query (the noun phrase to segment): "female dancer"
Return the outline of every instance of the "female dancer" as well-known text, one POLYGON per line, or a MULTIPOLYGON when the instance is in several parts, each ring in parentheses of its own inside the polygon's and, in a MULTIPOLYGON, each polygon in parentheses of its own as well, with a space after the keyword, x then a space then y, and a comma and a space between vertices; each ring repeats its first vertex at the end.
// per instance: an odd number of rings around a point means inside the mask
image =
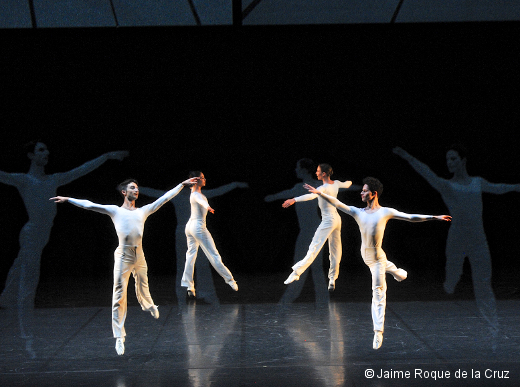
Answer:
POLYGON ((199 171, 193 171, 189 173, 190 178, 198 177, 199 179, 191 188, 192 192, 190 196, 191 211, 191 215, 185 229, 188 247, 186 254, 186 260, 185 267, 181 282, 181 285, 188 288, 188 297, 196 297, 194 278, 194 268, 199 244, 209 261, 216 271, 223 277, 226 282, 233 290, 238 291, 238 286, 231 273, 228 268, 224 265, 210 233, 206 227, 206 217, 208 211, 214 214, 214 209, 210 207, 206 197, 202 194, 201 190, 206 184, 206 180, 204 174, 199 171))
MULTIPOLYGON (((318 198, 318 202, 321 212, 322 220, 313 238, 306 255, 302 260, 298 262, 292 267, 293 271, 284 283, 289 284, 295 281, 299 280, 300 276, 313 262, 327 240, 329 241, 329 253, 330 266, 328 276, 329 280, 328 291, 333 292, 335 288, 335 281, 338 277, 342 252, 341 237, 341 219, 335 207, 330 204, 314 193, 300 196, 286 200, 282 205, 285 209, 297 202, 310 200, 318 198)), ((332 197, 336 197, 340 188, 348 188, 352 185, 351 181, 340 182, 331 180, 332 171, 332 167, 328 164, 323 163, 318 166, 316 173, 317 179, 324 183, 317 189, 321 192, 326 193, 332 197)))

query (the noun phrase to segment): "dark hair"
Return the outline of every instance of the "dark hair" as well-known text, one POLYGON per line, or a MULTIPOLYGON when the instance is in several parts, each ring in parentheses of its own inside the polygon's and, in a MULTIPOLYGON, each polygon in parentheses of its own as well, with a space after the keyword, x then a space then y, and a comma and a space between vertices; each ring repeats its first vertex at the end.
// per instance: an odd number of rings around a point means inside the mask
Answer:
POLYGON ((193 171, 190 171, 189 174, 189 178, 197 177, 201 177, 199 176, 203 173, 200 171, 196 171, 197 170, 193 171))
POLYGON ((468 150, 467 149, 464 145, 459 143, 455 143, 446 148, 446 153, 451 150, 457 152, 461 159, 467 158, 468 154, 468 150))
POLYGON ((116 189, 124 198, 124 196, 122 193, 122 191, 126 191, 127 190, 127 186, 131 183, 135 183, 138 187, 139 185, 139 184, 136 179, 131 178, 129 178, 125 180, 117 185, 116 189))
POLYGON ((332 167, 328 164, 326 163, 323 163, 319 164, 319 166, 320 168, 322 173, 326 173, 327 176, 331 176, 333 173, 332 167))
POLYGON ((371 177, 365 177, 363 180, 363 184, 366 184, 372 193, 377 192, 379 198, 380 197, 381 197, 383 190, 383 185, 377 178, 371 177))
POLYGON ((304 169, 309 173, 311 174, 315 172, 315 165, 313 161, 311 159, 307 158, 303 158, 297 161, 297 163, 300 168, 304 169))

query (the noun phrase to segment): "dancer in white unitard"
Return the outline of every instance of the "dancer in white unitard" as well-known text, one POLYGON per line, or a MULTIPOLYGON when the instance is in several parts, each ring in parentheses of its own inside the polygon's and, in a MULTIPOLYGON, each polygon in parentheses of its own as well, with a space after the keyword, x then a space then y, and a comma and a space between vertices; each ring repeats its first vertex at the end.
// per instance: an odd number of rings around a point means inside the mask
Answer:
MULTIPOLYGON (((187 243, 185 231, 186 224, 191 216, 191 208, 189 196, 192 192, 184 190, 169 202, 175 207, 175 214, 177 222, 175 234, 176 266, 176 284, 175 289, 178 302, 185 299, 186 291, 181 285, 181 282, 185 264, 187 247, 187 243)), ((210 265, 208 260, 196 260, 195 267, 195 274, 197 285, 197 297, 211 304, 218 304, 219 300, 217 296, 213 281, 210 265)), ((220 196, 238 188, 249 188, 248 183, 242 182, 233 182, 213 189, 205 189, 204 194, 208 199, 220 196)), ((157 198, 164 195, 165 191, 140 186, 140 194, 157 198)))
POLYGON ((97 204, 87 200, 83 200, 67 197, 57 196, 49 199, 57 203, 69 202, 75 206, 110 216, 115 227, 119 242, 118 246, 114 253, 114 280, 112 306, 112 326, 113 334, 116 339, 116 350, 119 355, 124 355, 124 343, 126 334, 124 326, 127 312, 127 288, 130 274, 133 274, 135 281, 135 287, 137 299, 144 311, 149 311, 155 319, 159 318, 158 307, 154 304, 149 291, 147 271, 147 264, 143 251, 142 242, 145 220, 152 214, 181 191, 184 185, 195 183, 199 179, 188 179, 174 188, 152 203, 139 208, 135 207, 135 202, 139 195, 139 190, 137 181, 133 179, 128 179, 118 185, 118 190, 124 198, 122 206, 97 204))
MULTIPOLYGON (((341 218, 336 209, 336 208, 316 194, 306 194, 285 201, 282 205, 285 209, 295 203, 314 199, 318 197, 318 204, 321 211, 322 220, 318 228, 315 233, 306 255, 303 259, 298 262, 292 267, 293 271, 289 276, 284 283, 289 284, 295 281, 299 280, 300 276, 313 262, 327 240, 329 244, 329 255, 330 265, 328 274, 329 282, 328 288, 331 293, 335 288, 335 282, 339 274, 339 268, 342 254, 341 235, 341 218)), ((348 189, 352 185, 351 181, 340 182, 331 180, 331 176, 333 172, 330 165, 323 163, 318 166, 316 172, 317 179, 324 183, 318 189, 318 190, 331 196, 336 197, 340 188, 348 189)))
POLYGON ((478 309, 489 325, 492 336, 496 336, 499 330, 495 299, 491 283, 492 271, 491 256, 485 234, 482 215, 483 211, 482 193, 503 194, 510 192, 520 192, 520 184, 502 184, 490 183, 481 177, 469 176, 466 167, 467 160, 465 148, 460 145, 452 145, 446 154, 446 161, 449 172, 453 174, 452 178, 448 180, 439 177, 426 165, 412 156, 402 148, 396 147, 393 151, 409 163, 433 188, 439 192, 450 213, 454 216, 454 221, 449 230, 446 246, 446 276, 444 284, 444 288, 447 293, 452 294, 462 274, 464 260, 467 256, 471 267, 474 292, 478 309))
POLYGON ((358 224, 361 235, 361 254, 365 263, 370 269, 372 276, 372 314, 374 333, 373 349, 379 349, 383 340, 384 323, 386 302, 386 273, 391 273, 398 282, 407 278, 407 271, 398 268, 392 262, 388 261, 385 253, 382 248, 382 242, 386 224, 391 219, 405 220, 411 222, 421 222, 431 220, 451 221, 451 216, 447 215, 434 216, 430 215, 408 214, 386 207, 379 206, 379 200, 383 190, 383 186, 378 179, 369 176, 363 180, 364 185, 361 194, 362 201, 368 205, 364 208, 349 206, 309 185, 304 186, 311 192, 319 195, 340 210, 352 216, 358 224))
MULTIPOLYGON (((305 201, 295 204, 295 209, 298 221, 299 231, 296 241, 294 253, 294 263, 296 263, 307 253, 307 247, 320 224, 321 218, 319 214, 317 201, 305 201)), ((315 295, 317 303, 327 303, 329 300, 329 292, 320 285, 325 281, 325 277, 322 265, 322 249, 317 254, 313 264, 310 267, 315 290, 315 295)), ((317 181, 313 176, 316 170, 315 163, 306 157, 297 161, 295 172, 296 175, 303 183, 317 186, 317 181)), ((287 287, 279 303, 290 303, 296 300, 299 296, 303 288, 308 271, 304 271, 300 276, 300 280, 291 286, 287 287)), ((295 184, 292 188, 273 194, 266 196, 264 200, 270 202, 291 197, 300 196, 307 193, 301 182, 295 184)))
POLYGON ((29 219, 22 229, 19 237, 20 249, 17 257, 10 268, 6 281, 5 287, 0 298, 0 305, 4 308, 17 310, 21 334, 23 338, 30 340, 32 336, 32 319, 36 292, 39 281, 41 256, 44 248, 48 243, 54 219, 57 213, 56 205, 48 202, 48 198, 56 195, 57 189, 93 171, 109 160, 122 160, 128 155, 128 151, 119 151, 107 153, 67 172, 49 174, 45 174, 45 168, 48 163, 50 153, 46 145, 40 141, 33 141, 26 145, 27 156, 30 160, 30 167, 28 173, 9 173, 0 171, 0 182, 9 185, 16 187, 23 200, 29 219))
POLYGON ((233 290, 238 291, 238 286, 231 273, 228 268, 224 265, 210 233, 206 227, 206 218, 208 211, 214 214, 214 209, 210 207, 206 197, 201 193, 201 188, 205 186, 206 182, 204 174, 199 171, 192 171, 189 176, 198 178, 197 182, 192 185, 190 198, 191 210, 191 215, 185 229, 188 247, 186 254, 186 260, 185 267, 181 282, 182 286, 187 288, 189 297, 196 297, 194 278, 194 268, 199 246, 201 247, 210 263, 217 272, 233 290))

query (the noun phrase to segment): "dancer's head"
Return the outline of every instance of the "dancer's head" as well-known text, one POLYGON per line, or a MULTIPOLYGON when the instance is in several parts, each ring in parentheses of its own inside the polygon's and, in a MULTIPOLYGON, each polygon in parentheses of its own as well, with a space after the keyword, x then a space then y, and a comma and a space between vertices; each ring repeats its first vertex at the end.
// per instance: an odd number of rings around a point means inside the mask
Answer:
POLYGON ((49 155, 49 151, 46 145, 42 141, 38 140, 34 140, 29 142, 24 145, 24 149, 27 155, 31 162, 39 166, 45 166, 48 162, 49 155))
POLYGON ((326 163, 322 163, 320 164, 319 164, 316 171, 316 175, 318 179, 318 180, 322 180, 326 177, 330 177, 333 173, 332 167, 328 164, 326 163))
POLYGON ((466 168, 467 157, 468 151, 463 145, 459 144, 453 144, 447 148, 446 157, 446 161, 448 169, 450 173, 454 173, 462 169, 466 168))
POLYGON ((365 201, 364 197, 364 192, 370 192, 373 196, 377 195, 378 198, 380 198, 382 194, 383 190, 383 185, 377 178, 371 177, 367 177, 363 179, 363 185, 364 183, 362 194, 363 201, 365 201))
POLYGON ((138 184, 137 180, 130 178, 129 178, 118 184, 116 188, 123 198, 127 198, 132 201, 137 199, 139 192, 138 184))
POLYGON ((315 170, 315 165, 313 161, 311 159, 307 158, 303 158, 297 161, 296 170, 295 168, 296 173, 299 178, 303 178, 304 176, 302 175, 312 175, 315 170))
POLYGON ((196 183, 191 186, 193 187, 204 187, 206 184, 206 180, 204 174, 200 171, 190 171, 189 176, 189 178, 199 177, 199 179, 196 183))

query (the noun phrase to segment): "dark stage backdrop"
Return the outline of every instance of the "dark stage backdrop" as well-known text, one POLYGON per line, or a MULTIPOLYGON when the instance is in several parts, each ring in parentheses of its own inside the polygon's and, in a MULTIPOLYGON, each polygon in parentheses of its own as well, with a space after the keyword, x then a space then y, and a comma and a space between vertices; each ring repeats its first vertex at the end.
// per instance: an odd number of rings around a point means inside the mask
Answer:
MULTIPOLYGON (((248 182, 250 187, 210 200, 217 213, 208 216, 209 228, 226 263, 237 274, 290 272, 298 226, 294 208, 283 210, 280 202, 264 203, 264 196, 292 187, 297 181, 294 172, 295 162, 304 156, 333 165, 336 179, 349 179, 359 184, 367 174, 380 178, 386 187, 380 203, 411 213, 446 214, 440 195, 391 150, 397 144, 430 166, 439 176, 448 177, 445 161, 445 146, 460 141, 470 149, 469 172, 494 182, 520 183, 517 133, 519 128, 518 23, 467 23, 462 24, 181 28, 80 29, 1 31, 1 114, 0 171, 26 173, 29 164, 21 145, 37 137, 47 144, 51 153, 47 173, 66 171, 110 150, 130 150, 130 156, 122 162, 110 161, 92 173, 58 190, 61 195, 90 199, 99 203, 121 203, 114 185, 128 177, 136 177, 141 185, 166 190, 186 178, 189 170, 200 169, 206 174, 208 189, 234 181, 248 182)), ((42 262, 42 281, 67 276, 80 280, 111 275, 116 236, 109 217, 61 204, 42 262)), ((387 228, 384 248, 392 259, 436 282, 443 282, 445 242, 449 225, 437 222, 417 224, 393 221, 387 228)), ((492 255, 495 289, 506 287, 505 296, 517 296, 518 256, 516 246, 519 193, 484 197, 484 221, 492 255)), ((172 275, 175 271, 174 249, 175 213, 169 203, 147 221, 144 242, 150 273, 172 275)), ((1 259, 0 280, 2 284, 18 250, 18 235, 28 216, 16 189, 0 184, 1 259)), ((365 270, 359 252, 360 236, 354 221, 345 215, 343 219, 344 258, 341 267, 352 272, 365 270)), ((362 207, 358 193, 340 193, 340 200, 362 207)), ((152 201, 142 196, 139 205, 152 201)))

